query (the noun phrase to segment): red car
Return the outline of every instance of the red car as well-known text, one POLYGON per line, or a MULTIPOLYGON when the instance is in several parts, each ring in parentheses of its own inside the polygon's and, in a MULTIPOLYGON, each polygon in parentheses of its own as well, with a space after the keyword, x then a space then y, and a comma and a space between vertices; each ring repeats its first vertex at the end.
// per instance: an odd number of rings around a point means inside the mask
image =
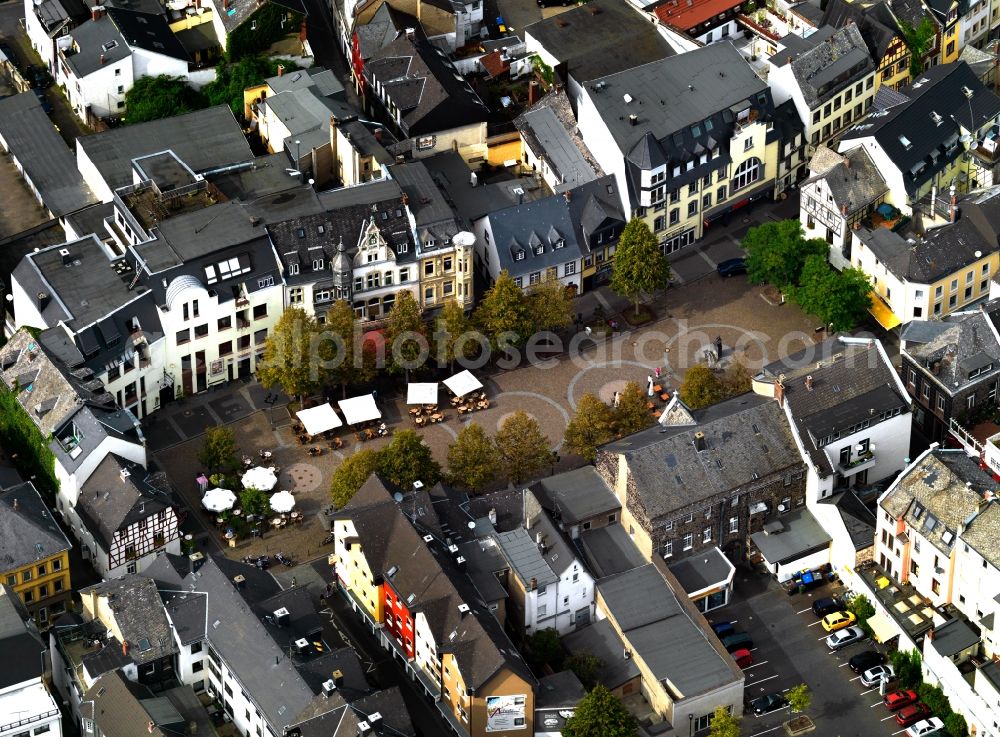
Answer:
POLYGON ((902 708, 896 714, 895 719, 898 725, 902 727, 906 727, 931 716, 931 708, 920 702, 902 708))
POLYGON ((887 694, 882 700, 887 709, 891 711, 896 711, 917 702, 918 696, 914 690, 902 690, 887 694))

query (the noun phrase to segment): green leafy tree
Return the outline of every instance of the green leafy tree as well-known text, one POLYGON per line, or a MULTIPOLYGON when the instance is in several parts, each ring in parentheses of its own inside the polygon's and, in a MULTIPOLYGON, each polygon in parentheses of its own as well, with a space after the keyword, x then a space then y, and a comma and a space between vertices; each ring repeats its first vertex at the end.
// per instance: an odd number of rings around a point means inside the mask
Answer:
POLYGON ((969 733, 969 729, 965 719, 961 714, 952 712, 944 716, 942 720, 944 724, 945 730, 949 737, 966 737, 969 733))
POLYGON ((667 287, 671 276, 669 263, 658 247, 655 236, 645 222, 634 217, 626 226, 619 239, 614 256, 613 270, 610 286, 615 293, 628 297, 633 301, 636 315, 639 315, 639 305, 641 297, 667 287))
POLYGON ((457 300, 452 299, 447 301, 436 318, 435 325, 435 332, 436 350, 439 361, 447 364, 453 369, 454 361, 470 357, 473 346, 465 344, 463 337, 471 331, 471 325, 463 307, 457 300))
POLYGON ((628 382, 619 395, 618 407, 613 410, 613 429, 617 437, 622 437, 636 433, 648 427, 653 423, 653 419, 647 407, 649 401, 646 395, 638 384, 634 382, 628 382))
POLYGON ((518 484, 535 475, 552 459, 548 439, 542 432, 536 420, 522 410, 518 410, 505 419, 495 436, 494 442, 501 462, 507 476, 513 483, 518 484))
POLYGON ((732 714, 727 708, 720 706, 715 708, 710 724, 708 737, 740 737, 740 719, 732 714))
POLYGON ((361 449, 346 458, 333 472, 331 482, 331 496, 333 503, 338 509, 346 505, 376 469, 378 465, 379 452, 372 449, 361 449))
POLYGON ((279 386, 288 395, 301 397, 314 391, 318 385, 318 374, 312 359, 313 336, 316 330, 316 320, 297 306, 285 310, 266 341, 263 361, 257 370, 258 379, 264 386, 279 386))
POLYGON ((529 289, 528 298, 530 311, 535 320, 535 331, 555 330, 566 327, 572 323, 572 298, 563 284, 553 277, 540 282, 529 289))
POLYGON ((563 669, 563 664, 566 658, 566 653, 562 645, 560 636, 554 628, 546 628, 537 631, 526 637, 525 646, 525 654, 527 662, 536 674, 541 675, 545 673, 547 665, 554 671, 559 671, 563 669))
POLYGON ((510 345, 523 346, 533 331, 534 322, 528 298, 506 270, 500 273, 492 287, 488 289, 473 315, 473 321, 485 335, 494 349, 500 347, 504 334, 513 334, 507 341, 510 345))
POLYGON ((924 66, 923 57, 929 51, 936 36, 936 29, 934 23, 930 17, 925 15, 915 27, 902 19, 899 19, 899 27, 902 32, 904 41, 910 53, 910 65, 909 70, 911 77, 916 78, 923 70, 924 66))
POLYGON ((875 615, 875 611, 874 607, 867 597, 860 595, 851 599, 848 604, 848 611, 852 612, 856 618, 856 624, 870 637, 873 633, 868 621, 869 618, 875 615))
POLYGON ((871 283, 867 275, 859 269, 849 268, 837 273, 827 262, 825 256, 814 255, 807 258, 803 267, 799 286, 792 290, 792 297, 805 311, 820 318, 835 331, 849 330, 862 320, 871 304, 871 283))
POLYGON ((316 326, 316 353, 321 362, 320 377, 322 383, 338 384, 342 389, 342 395, 346 398, 348 385, 366 383, 374 378, 376 371, 374 357, 370 351, 364 350, 353 309, 347 301, 339 300, 331 306, 326 315, 324 324, 316 326))
POLYGON ((387 351, 391 351, 391 360, 389 364, 389 373, 397 373, 405 370, 408 376, 411 369, 420 358, 422 338, 426 338, 426 326, 423 320, 421 308, 409 290, 401 290, 397 295, 396 300, 386 323, 385 336, 387 351))
POLYGON ((724 392, 722 383, 717 375, 709 368, 701 363, 688 368, 679 389, 680 399, 689 407, 693 409, 699 409, 718 402, 723 398, 724 392))
POLYGON ((396 432, 389 443, 379 453, 377 468, 380 475, 386 480, 405 490, 411 489, 415 481, 420 481, 429 488, 441 479, 441 466, 434 460, 430 449, 416 431, 407 429, 396 432))
POLYGON ((725 397, 731 397, 746 393, 752 390, 752 379, 753 375, 747 365, 742 360, 737 359, 729 367, 724 375, 721 379, 722 390, 725 397))
POLYGON ((290 13, 286 7, 276 4, 266 3, 258 8, 237 27, 229 33, 226 46, 226 58, 230 60, 242 59, 248 55, 265 52, 275 42, 298 31, 303 17, 296 13, 290 13))
POLYGON ((790 688, 785 694, 792 711, 796 713, 800 713, 807 710, 812 700, 812 694, 809 688, 806 684, 802 683, 790 688))
POLYGON ((602 685, 598 685, 579 702, 572 717, 568 719, 562 730, 563 737, 634 737, 637 733, 637 720, 624 706, 619 699, 602 685))
POLYGON ((457 435, 456 439, 449 445, 447 457, 449 482, 467 489, 474 494, 495 479, 498 471, 496 463, 496 449, 492 440, 482 427, 474 422, 469 422, 457 435))
POLYGON ((769 283, 783 290, 798 283, 798 277, 807 258, 812 255, 827 255, 828 245, 820 239, 805 240, 801 223, 797 220, 790 220, 775 222, 768 222, 749 229, 742 242, 742 247, 748 253, 746 258, 748 277, 752 282, 769 283))
POLYGON ((126 110, 123 123, 131 124, 166 118, 205 108, 209 103, 202 94, 188 85, 182 78, 165 75, 141 77, 135 80, 132 86, 125 94, 126 110))
POLYGON ((245 514, 257 516, 264 515, 270 511, 270 498, 267 492, 259 489, 251 488, 247 488, 240 492, 239 497, 240 508, 245 514))
POLYGON ((599 658, 589 653, 582 652, 573 654, 566 658, 563 667, 572 671, 577 677, 586 690, 592 690, 597 684, 597 679, 600 672, 604 666, 604 662, 599 658))
POLYGON ((914 689, 922 682, 921 657, 919 651, 913 650, 906 651, 896 650, 890 654, 890 661, 894 669, 900 688, 905 689, 914 689))
POLYGON ((943 718, 952 712, 949 700, 940 688, 931 684, 922 682, 918 684, 916 689, 920 699, 924 703, 929 707, 933 713, 943 718))
MULTIPOLYGON (((203 95, 209 105, 228 105, 239 120, 245 117, 244 89, 259 86, 268 78, 277 74, 278 65, 283 65, 286 73, 299 68, 295 63, 288 59, 266 58, 259 56, 243 56, 239 61, 220 65, 217 69, 216 79, 205 86, 202 90, 203 95)), ((249 28, 249 23, 243 24, 249 28)))
POLYGON ((227 426, 214 426, 206 429, 202 448, 198 454, 198 462, 211 473, 215 472, 232 473, 238 468, 239 464, 237 443, 233 429, 227 426))
POLYGON ((564 436, 564 442, 567 449, 579 455, 589 462, 594 460, 598 447, 614 439, 614 414, 611 408, 597 396, 587 392, 580 400, 574 415, 568 424, 564 436))
POLYGON ((23 478, 31 478, 40 490, 55 493, 60 486, 55 473, 55 457, 49 446, 49 440, 44 436, 17 399, 17 392, 7 390, 0 382, 0 445, 10 457, 23 478))

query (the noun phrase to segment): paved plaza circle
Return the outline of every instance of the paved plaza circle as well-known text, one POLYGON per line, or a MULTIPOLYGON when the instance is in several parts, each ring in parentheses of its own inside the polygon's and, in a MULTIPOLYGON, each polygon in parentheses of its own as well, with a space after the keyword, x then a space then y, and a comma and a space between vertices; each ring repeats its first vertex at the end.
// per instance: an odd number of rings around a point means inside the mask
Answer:
POLYGON ((322 476, 320 469, 314 465, 302 462, 298 462, 281 471, 279 482, 279 488, 297 492, 308 492, 317 488, 320 484, 322 476))
POLYGON ((622 379, 617 379, 605 383, 599 391, 599 398, 607 404, 612 404, 615 392, 621 393, 629 381, 622 379))

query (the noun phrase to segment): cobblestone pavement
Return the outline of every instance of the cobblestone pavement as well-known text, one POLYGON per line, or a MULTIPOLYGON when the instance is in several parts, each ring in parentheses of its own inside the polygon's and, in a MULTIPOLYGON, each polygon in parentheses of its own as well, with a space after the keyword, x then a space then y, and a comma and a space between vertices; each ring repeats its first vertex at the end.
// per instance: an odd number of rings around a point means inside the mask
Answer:
MULTIPOLYGON (((491 433, 513 412, 523 409, 536 419, 555 450, 560 450, 565 427, 582 395, 592 391, 607 400, 629 380, 645 386, 647 377, 660 366, 665 387, 677 388, 685 369, 715 337, 722 337, 725 358, 740 357, 752 369, 824 337, 815 332, 815 323, 793 305, 774 306, 762 298, 759 288, 748 285, 744 277, 722 279, 713 275, 693 284, 669 290, 656 306, 658 319, 643 329, 616 334, 598 345, 587 341, 580 355, 509 370, 483 369, 473 371, 483 382, 492 407, 461 418, 448 406, 444 423, 417 429, 442 465, 446 460, 447 448, 463 424, 476 421, 491 433)), ((328 500, 327 491, 332 473, 345 456, 361 448, 380 448, 389 441, 384 438, 359 443, 352 431, 340 431, 345 447, 337 452, 324 443, 321 456, 310 457, 291 432, 289 411, 280 405, 268 410, 258 386, 238 383, 232 387, 192 397, 156 412, 146 430, 153 453, 197 518, 207 527, 215 544, 224 542, 211 517, 199 510, 197 453, 201 446, 200 434, 207 425, 232 424, 242 451, 251 457, 265 447, 274 453, 273 462, 282 469, 278 487, 293 490, 306 521, 293 528, 266 533, 265 539, 239 543, 230 553, 237 557, 282 551, 302 561, 325 553, 320 543, 325 533, 315 515, 328 500)), ((393 397, 378 396, 385 421, 394 430, 411 427, 403 392, 393 397)), ((563 452, 555 471, 582 465, 582 459, 563 452)))

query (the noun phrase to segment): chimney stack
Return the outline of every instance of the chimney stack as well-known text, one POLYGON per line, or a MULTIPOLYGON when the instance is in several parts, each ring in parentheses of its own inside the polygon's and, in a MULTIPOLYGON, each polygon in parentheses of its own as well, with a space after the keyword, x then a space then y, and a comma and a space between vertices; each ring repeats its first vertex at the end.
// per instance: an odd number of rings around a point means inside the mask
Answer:
POLYGON ((697 451, 700 452, 705 450, 707 446, 704 432, 699 431, 694 434, 694 445, 697 451))
POLYGON ((807 375, 805 379, 805 386, 808 391, 813 391, 813 386, 814 381, 812 375, 807 375))
POLYGON ((284 66, 280 64, 279 64, 277 68, 277 76, 279 77, 283 76, 284 72, 284 66))
POLYGON ((374 130, 373 134, 377 142, 381 143, 383 134, 383 130, 380 126, 374 130))
POLYGON ((784 379, 784 375, 780 375, 774 385, 774 397, 778 403, 780 408, 784 406, 785 388, 783 383, 784 379))
POLYGON ((848 209, 846 204, 842 204, 840 210, 841 208, 841 215, 846 217, 848 209))
POLYGON ((572 190, 566 190, 564 193, 564 198, 567 203, 570 203, 572 199, 572 190))
POLYGON ((529 108, 534 105, 538 98, 538 88, 539 86, 537 80, 532 80, 529 82, 528 97, 527 105, 529 108))
POLYGON ((95 5, 92 9, 92 21, 98 21, 103 15, 105 10, 103 6, 99 5, 95 5))
POLYGON ((103 53, 101 54, 100 55, 100 64, 103 65, 106 63, 106 57, 104 53, 103 53))
POLYGON ((957 207, 957 197, 954 183, 952 183, 950 187, 950 194, 949 217, 950 222, 954 223, 956 221, 957 207))
POLYGON ((631 114, 630 113, 629 118, 630 125, 635 126, 637 125, 638 119, 636 114, 631 114))

